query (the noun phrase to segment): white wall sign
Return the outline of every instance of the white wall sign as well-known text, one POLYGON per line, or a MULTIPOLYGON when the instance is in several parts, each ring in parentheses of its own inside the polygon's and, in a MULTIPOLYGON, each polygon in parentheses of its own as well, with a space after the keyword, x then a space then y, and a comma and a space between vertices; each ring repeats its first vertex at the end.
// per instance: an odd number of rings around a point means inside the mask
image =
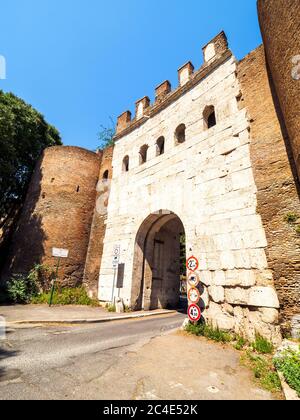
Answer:
POLYGON ((64 258, 68 258, 69 254, 69 250, 56 248, 53 248, 52 251, 52 255, 53 257, 64 258))

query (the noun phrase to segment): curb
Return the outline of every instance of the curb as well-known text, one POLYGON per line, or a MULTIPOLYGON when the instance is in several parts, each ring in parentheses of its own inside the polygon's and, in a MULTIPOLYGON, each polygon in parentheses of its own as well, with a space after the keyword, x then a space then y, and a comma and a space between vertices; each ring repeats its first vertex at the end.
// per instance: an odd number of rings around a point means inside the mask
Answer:
POLYGON ((179 313, 176 311, 163 311, 159 312, 149 313, 136 314, 124 316, 109 317, 96 319, 89 319, 57 320, 23 320, 17 321, 7 322, 7 326, 20 325, 38 325, 61 324, 95 324, 106 323, 116 321, 129 320, 134 319, 138 319, 150 317, 157 316, 169 315, 179 313))
POLYGON ((300 399, 297 394, 297 392, 292 389, 287 383, 285 380, 284 375, 280 372, 277 371, 278 375, 280 379, 283 392, 287 401, 300 401, 300 399))

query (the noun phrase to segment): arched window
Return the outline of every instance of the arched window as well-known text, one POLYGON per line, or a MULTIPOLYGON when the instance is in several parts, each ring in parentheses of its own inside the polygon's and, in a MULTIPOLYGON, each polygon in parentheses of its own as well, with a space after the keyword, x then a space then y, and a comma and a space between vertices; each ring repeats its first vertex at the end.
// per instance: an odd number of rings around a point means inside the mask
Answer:
POLYGON ((123 162, 123 172, 129 172, 129 156, 125 156, 127 157, 124 157, 123 162))
POLYGON ((165 138, 163 137, 161 137, 157 140, 156 145, 156 153, 157 151, 156 155, 159 156, 163 155, 165 151, 165 138))
POLYGON ((140 165, 141 165, 147 162, 147 157, 149 146, 147 145, 145 145, 141 147, 140 151, 139 155, 140 153, 140 165))
POLYGON ((108 180, 109 178, 109 172, 110 171, 106 170, 103 175, 103 180, 108 180))
POLYGON ((203 113, 204 123, 204 129, 209 129, 215 126, 217 122, 216 119, 216 115, 214 106, 207 106, 204 111, 203 113))
POLYGON ((175 139, 177 144, 181 144, 185 142, 186 138, 186 128, 185 124, 182 124, 178 126, 175 132, 175 139))

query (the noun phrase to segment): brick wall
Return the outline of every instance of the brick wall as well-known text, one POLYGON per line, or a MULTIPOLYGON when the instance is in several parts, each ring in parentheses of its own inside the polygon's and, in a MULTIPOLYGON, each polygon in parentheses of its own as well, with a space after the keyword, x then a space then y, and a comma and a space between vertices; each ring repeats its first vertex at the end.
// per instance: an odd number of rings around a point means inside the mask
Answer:
POLYGON ((66 286, 76 286, 82 284, 83 274, 87 251, 96 194, 96 187, 99 175, 100 157, 94 153, 75 147, 54 147, 46 150, 38 164, 32 179, 19 223, 12 241, 9 258, 2 274, 3 279, 9 278, 12 273, 27 273, 37 263, 44 263, 52 267, 56 263, 52 257, 52 247, 67 248, 70 252, 69 258, 61 261, 60 277, 66 286))
POLYGON ((276 91, 281 107, 291 142, 298 171, 299 178, 300 176, 300 105, 300 4, 299 0, 259 0, 258 4, 259 18, 267 56, 267 60, 270 71, 270 76, 274 83, 276 91), (294 78, 297 73, 298 81, 294 78), (294 57, 294 64, 292 61, 294 57))
POLYGON ((300 236, 296 232, 294 226, 290 225, 284 220, 288 212, 300 213, 300 207, 295 180, 292 173, 288 155, 291 155, 286 137, 282 131, 272 98, 265 62, 265 56, 263 47, 259 47, 238 64, 238 77, 241 85, 242 93, 240 100, 240 107, 246 107, 251 123, 251 159, 255 176, 255 180, 258 190, 258 212, 262 217, 268 240, 267 256, 269 265, 273 273, 276 288, 278 292, 281 304, 281 311, 283 326, 287 328, 290 320, 294 314, 299 313, 300 283, 300 236))
POLYGON ((105 237, 107 215, 107 211, 109 191, 109 183, 112 176, 112 164, 113 146, 104 150, 101 154, 101 162, 98 187, 97 190, 96 202, 90 235, 84 275, 84 284, 92 297, 97 298, 98 292, 99 275, 102 258, 104 237, 105 237), (104 177, 108 176, 108 183, 106 184, 104 177))

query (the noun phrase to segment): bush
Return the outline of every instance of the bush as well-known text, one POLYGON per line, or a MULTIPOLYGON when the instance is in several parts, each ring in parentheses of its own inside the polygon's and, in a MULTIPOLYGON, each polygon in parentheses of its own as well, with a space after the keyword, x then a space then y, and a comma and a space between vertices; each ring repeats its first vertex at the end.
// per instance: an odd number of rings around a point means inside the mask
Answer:
POLYGON ((274 351, 274 346, 267 340, 261 336, 260 335, 256 335, 256 339, 254 343, 252 343, 252 346, 253 350, 259 353, 264 354, 272 354, 274 351))
POLYGON ((197 336, 201 336, 212 340, 218 342, 226 343, 230 342, 234 339, 233 338, 229 333, 222 331, 218 328, 214 328, 210 325, 201 322, 196 324, 191 324, 191 323, 186 327, 186 331, 197 336))
MULTIPOLYGON (((69 305, 92 306, 99 306, 98 301, 90 298, 87 293, 86 289, 83 287, 79 287, 75 288, 63 288, 60 290, 56 290, 53 295, 53 302, 52 300, 53 305, 69 305)), ((51 296, 51 292, 43 293, 36 296, 32 298, 31 303, 36 304, 48 304, 51 296)))
POLYGON ((24 304, 30 302, 31 298, 37 293, 37 288, 35 282, 25 276, 20 274, 17 274, 12 277, 8 283, 7 287, 7 291, 9 299, 14 303, 19 304, 24 304))
POLYGON ((300 398, 300 351, 297 352, 292 350, 288 350, 282 354, 283 355, 274 359, 274 363, 276 367, 283 375, 286 381, 292 389, 296 391, 300 398))
POLYGON ((108 304, 106 307, 109 313, 110 311, 111 313, 116 312, 116 306, 112 304, 108 304))
POLYGON ((39 293, 49 292, 51 290, 52 282, 55 278, 55 274, 54 270, 49 267, 45 265, 38 264, 34 266, 34 268, 29 272, 28 277, 29 281, 30 281, 36 285, 39 291, 39 293))

